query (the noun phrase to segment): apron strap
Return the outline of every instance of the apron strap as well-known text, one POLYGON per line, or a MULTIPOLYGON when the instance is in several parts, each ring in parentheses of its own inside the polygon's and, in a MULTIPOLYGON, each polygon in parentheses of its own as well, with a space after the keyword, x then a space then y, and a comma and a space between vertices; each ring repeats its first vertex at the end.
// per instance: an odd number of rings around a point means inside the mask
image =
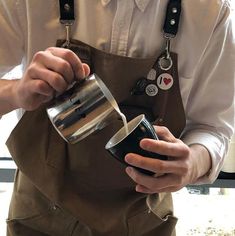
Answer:
POLYGON ((70 46, 70 29, 73 24, 75 20, 74 13, 74 0, 59 0, 60 12, 60 23, 64 25, 65 25, 66 33, 66 40, 63 46, 65 48, 69 48, 70 46))
POLYGON ((179 21, 180 21, 181 7, 181 0, 169 0, 167 7, 165 20, 163 28, 165 38, 174 38, 176 35, 178 31, 179 21))
POLYGON ((74 0, 59 0, 60 10, 60 22, 63 24, 69 24, 73 23, 75 19, 74 14, 74 0))
POLYGON ((181 9, 181 0, 169 0, 167 7, 164 25, 163 28, 164 33, 163 35, 165 39, 166 44, 165 49, 165 51, 163 55, 159 60, 159 65, 160 67, 163 71, 167 71, 172 67, 173 63, 170 53, 171 51, 170 46, 171 39, 175 37, 178 31, 179 21, 180 21, 181 9))
MULTIPOLYGON (((164 34, 171 38, 176 36, 176 35, 178 31, 178 27, 180 19, 181 9, 181 0, 169 0, 167 7, 165 20, 163 28, 164 34)), ((74 0, 59 0, 60 10, 60 22, 63 24, 71 24, 73 23, 75 19, 74 12, 74 0)))

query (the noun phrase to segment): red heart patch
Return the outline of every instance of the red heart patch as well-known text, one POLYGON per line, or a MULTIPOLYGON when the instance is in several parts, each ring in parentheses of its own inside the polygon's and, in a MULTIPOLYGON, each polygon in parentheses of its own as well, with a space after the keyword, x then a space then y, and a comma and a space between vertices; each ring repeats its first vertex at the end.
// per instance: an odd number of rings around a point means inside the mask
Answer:
POLYGON ((165 85, 168 85, 171 81, 171 79, 169 78, 164 78, 163 80, 165 85))

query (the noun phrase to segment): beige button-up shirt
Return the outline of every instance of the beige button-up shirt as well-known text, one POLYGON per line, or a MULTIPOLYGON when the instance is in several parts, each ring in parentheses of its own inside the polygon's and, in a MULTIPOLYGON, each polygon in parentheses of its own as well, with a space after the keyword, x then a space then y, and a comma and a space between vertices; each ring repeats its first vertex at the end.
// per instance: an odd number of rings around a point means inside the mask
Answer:
MULTIPOLYGON (((234 83, 235 71, 235 43, 229 4, 229 0, 182 0, 182 15, 177 36, 172 41, 172 51, 179 54, 179 73, 181 92, 187 120, 187 124, 182 139, 189 145, 196 143, 204 145, 210 152, 213 163, 212 169, 209 176, 202 177, 198 182, 211 183, 217 176, 228 148, 229 141, 234 129, 234 101, 235 87, 234 83)), ((75 14, 76 20, 72 28, 71 36, 95 47, 111 53, 132 57, 157 57, 165 47, 162 29, 168 0, 80 0, 75 2, 75 14)), ((35 52, 54 45, 58 38, 65 38, 65 30, 59 21, 59 0, 0 0, 0 33, 1 37, 0 54, 0 75, 4 74, 17 65, 22 64, 24 70, 30 62, 35 52)))

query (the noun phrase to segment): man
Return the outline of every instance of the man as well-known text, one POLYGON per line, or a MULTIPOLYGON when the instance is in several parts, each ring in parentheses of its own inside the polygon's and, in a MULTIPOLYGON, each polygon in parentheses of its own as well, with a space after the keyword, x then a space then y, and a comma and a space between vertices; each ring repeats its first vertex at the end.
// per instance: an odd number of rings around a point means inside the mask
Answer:
MULTIPOLYGON (((0 52, 0 70, 3 74, 22 62, 24 74, 21 80, 0 80, 0 107, 1 115, 15 109, 23 116, 7 142, 10 151, 18 167, 8 221, 8 235, 173 235, 176 219, 173 215, 170 191, 176 191, 189 184, 211 183, 216 179, 227 151, 229 140, 233 132, 234 118, 234 42, 228 1, 215 1, 211 0, 197 1, 190 0, 182 1, 182 9, 179 1, 170 1, 170 14, 180 16, 179 28, 171 35, 161 32, 167 9, 167 1, 139 0, 132 1, 88 0, 75 1, 75 21, 72 26, 63 24, 63 12, 70 12, 73 7, 71 1, 19 1, 0 1, 2 46, 0 52), (155 125, 160 141, 145 139, 139 143, 142 148, 168 157, 168 161, 163 161, 128 153, 125 159, 128 164, 158 173, 153 176, 143 175, 131 166, 126 167, 114 160, 104 149, 104 145, 121 124, 118 120, 97 133, 91 135, 75 145, 68 144, 57 134, 47 117, 45 110, 48 102, 54 97, 55 93, 63 93, 73 81, 82 79, 88 75, 90 71, 98 74, 109 88, 125 114, 129 119, 140 113, 144 113, 155 125), (166 67, 162 60, 170 63, 166 67), (144 83, 144 90, 138 85, 144 83), (67 29, 67 36, 65 41, 65 29, 67 29), (70 27, 72 34, 68 37, 70 27)), ((170 30, 177 22, 177 17, 169 20, 170 30)))

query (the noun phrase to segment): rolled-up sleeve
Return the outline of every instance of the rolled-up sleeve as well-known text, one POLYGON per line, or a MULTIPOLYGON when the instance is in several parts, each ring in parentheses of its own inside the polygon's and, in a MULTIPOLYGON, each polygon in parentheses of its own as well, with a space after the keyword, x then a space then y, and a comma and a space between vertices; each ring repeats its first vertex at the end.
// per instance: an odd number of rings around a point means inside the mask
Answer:
MULTIPOLYGON (((1 37, 0 46, 0 78, 6 73, 16 66, 22 63, 24 49, 23 51, 24 46, 22 22, 21 17, 23 17, 25 13, 19 11, 19 6, 18 1, 12 0, 5 1, 0 1, 0 33, 1 37)), ((24 26, 27 27, 27 25, 24 26)))
POLYGON ((235 54, 234 29, 232 17, 229 13, 229 7, 224 7, 216 26, 205 50, 195 71, 193 80, 195 81, 192 86, 188 98, 185 109, 187 116, 187 124, 182 136, 182 140, 188 145, 196 144, 200 144, 206 147, 210 154, 212 159, 212 167, 209 173, 199 179, 195 184, 212 183, 217 177, 223 164, 223 161, 226 155, 231 137, 234 131, 234 114, 235 76, 235 54))

